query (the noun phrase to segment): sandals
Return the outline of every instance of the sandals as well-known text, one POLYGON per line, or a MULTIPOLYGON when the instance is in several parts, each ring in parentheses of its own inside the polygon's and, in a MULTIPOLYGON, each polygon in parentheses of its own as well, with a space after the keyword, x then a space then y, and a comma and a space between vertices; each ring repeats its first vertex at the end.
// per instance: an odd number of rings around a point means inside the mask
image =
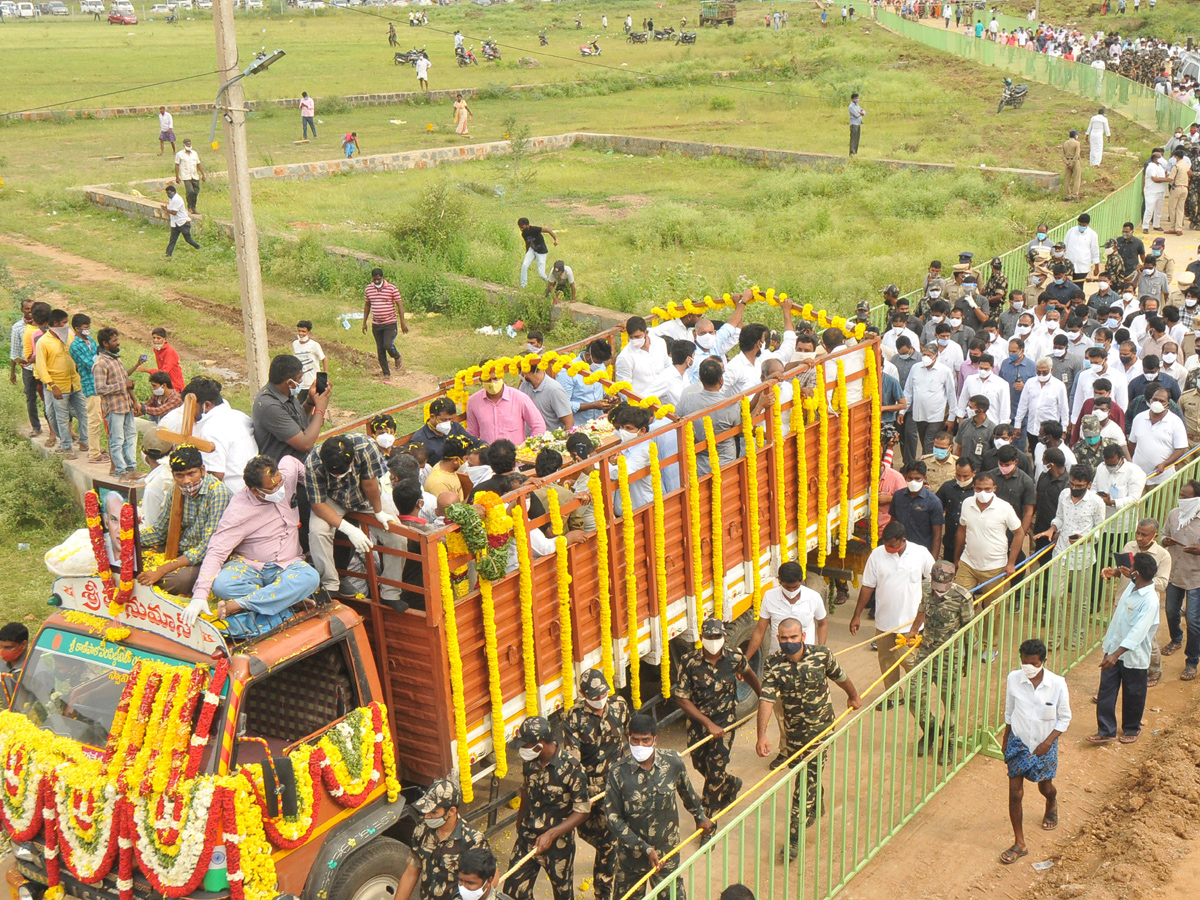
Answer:
POLYGON ((1176 641, 1172 641, 1162 648, 1161 653, 1164 656, 1169 656, 1177 652, 1182 646, 1181 642, 1176 641))
POLYGON ((1117 741, 1122 744, 1131 744, 1137 741, 1140 737, 1142 733, 1142 728, 1139 728, 1134 734, 1121 734, 1117 741))
POLYGON ((1186 666, 1181 676, 1181 681, 1189 681, 1197 679, 1197 667, 1189 665, 1190 666, 1186 666))
POLYGON ((1029 853, 1028 849, 1018 849, 1015 845, 1001 853, 999 858, 1001 863, 1005 865, 1010 865, 1029 853))
POLYGON ((1153 687, 1158 685, 1161 680, 1161 672, 1157 676, 1149 676, 1147 680, 1147 687, 1153 687))
POLYGON ((1097 745, 1106 744, 1111 742, 1116 739, 1114 736, 1107 736, 1098 733, 1090 735, 1086 737, 1087 742, 1097 745))
POLYGON ((1052 831, 1056 829, 1058 825, 1058 812, 1057 807, 1052 811, 1047 812, 1044 817, 1041 826, 1044 831, 1052 831))

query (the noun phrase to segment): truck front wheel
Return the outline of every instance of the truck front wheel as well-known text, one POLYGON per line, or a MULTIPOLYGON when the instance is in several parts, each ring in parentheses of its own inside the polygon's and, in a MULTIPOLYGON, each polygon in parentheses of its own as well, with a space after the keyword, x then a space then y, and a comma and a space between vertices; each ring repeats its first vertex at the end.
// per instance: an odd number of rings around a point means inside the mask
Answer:
POLYGON ((396 894, 400 877, 408 863, 409 849, 397 840, 380 836, 352 855, 344 864, 334 883, 330 896, 339 900, 391 900, 396 894))

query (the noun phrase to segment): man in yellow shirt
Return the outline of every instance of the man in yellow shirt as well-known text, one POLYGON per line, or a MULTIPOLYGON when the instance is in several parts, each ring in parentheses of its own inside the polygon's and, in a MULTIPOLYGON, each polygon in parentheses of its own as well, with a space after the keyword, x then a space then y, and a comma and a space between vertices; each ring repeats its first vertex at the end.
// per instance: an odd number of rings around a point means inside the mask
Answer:
POLYGON ((78 424, 81 448, 87 450, 88 442, 86 403, 76 365, 68 350, 73 337, 68 326, 68 312, 54 308, 50 314, 48 330, 37 342, 34 352, 34 375, 44 386, 49 416, 52 420, 60 442, 59 451, 67 459, 78 458, 73 448, 70 419, 73 415, 78 424))

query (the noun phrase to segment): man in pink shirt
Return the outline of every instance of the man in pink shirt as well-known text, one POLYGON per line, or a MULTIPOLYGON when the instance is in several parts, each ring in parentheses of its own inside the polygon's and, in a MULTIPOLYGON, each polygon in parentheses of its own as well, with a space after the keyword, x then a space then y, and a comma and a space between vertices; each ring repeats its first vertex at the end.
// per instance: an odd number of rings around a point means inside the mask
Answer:
POLYGON ((299 105, 300 114, 302 118, 303 135, 302 139, 307 140, 309 131, 311 128, 313 138, 317 138, 317 132, 315 126, 315 101, 304 91, 302 95, 299 105))
POLYGON ((234 494, 209 542, 192 594, 192 599, 183 616, 190 625, 200 613, 207 612, 210 587, 218 602, 218 618, 226 620, 229 635, 248 638, 281 624, 291 606, 306 600, 321 583, 316 569, 304 562, 299 539, 299 508, 294 502, 297 484, 304 474, 304 463, 293 457, 285 457, 277 463, 262 455, 249 460, 243 472, 245 489, 234 494))
POLYGON ((470 397, 466 405, 466 429, 489 445, 499 439, 507 439, 519 447, 527 437, 542 434, 547 430, 545 422, 539 410, 528 396, 505 384, 502 378, 497 377, 483 383, 484 390, 477 392, 470 397))

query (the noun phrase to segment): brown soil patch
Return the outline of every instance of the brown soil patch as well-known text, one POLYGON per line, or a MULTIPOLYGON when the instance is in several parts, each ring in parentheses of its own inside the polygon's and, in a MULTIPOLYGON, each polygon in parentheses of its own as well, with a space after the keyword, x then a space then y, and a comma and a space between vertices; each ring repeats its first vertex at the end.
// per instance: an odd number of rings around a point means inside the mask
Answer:
POLYGON ((648 196, 635 194, 611 197, 606 204, 601 204, 550 198, 543 203, 551 208, 568 210, 572 214, 589 217, 598 222, 608 222, 626 219, 652 201, 648 196))

